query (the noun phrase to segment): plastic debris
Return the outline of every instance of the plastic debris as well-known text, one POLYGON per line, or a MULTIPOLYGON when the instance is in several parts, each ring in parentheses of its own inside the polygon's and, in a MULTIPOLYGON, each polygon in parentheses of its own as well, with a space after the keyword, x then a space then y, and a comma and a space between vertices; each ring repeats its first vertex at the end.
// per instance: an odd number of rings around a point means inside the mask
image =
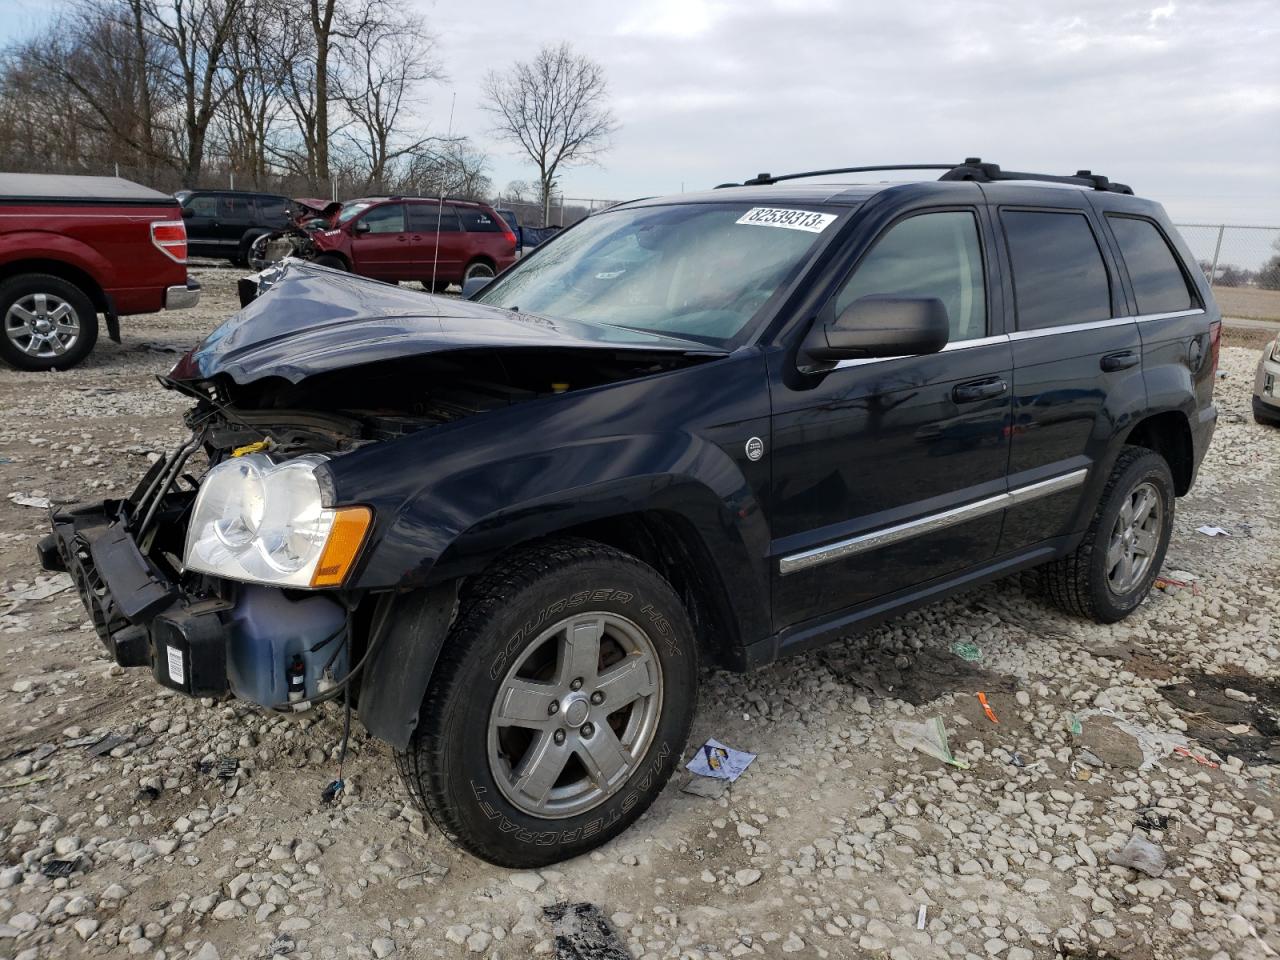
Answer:
POLYGON ((1015 750, 1011 752, 1009 762, 1016 767, 1022 768, 1026 766, 1026 762, 1023 756, 1017 751, 1015 750))
POLYGON ((923 930, 926 928, 927 916, 927 904, 921 904, 918 909, 916 925, 916 930, 923 930))
POLYGON ((88 751, 91 756, 99 757, 110 753, 111 750, 129 741, 125 735, 111 733, 95 741, 94 745, 89 747, 88 751))
POLYGON ((1220 526, 1210 525, 1203 525, 1197 528, 1197 532, 1210 537, 1224 536, 1231 537, 1230 531, 1220 526))
POLYGON ((1219 764, 1210 760, 1202 754, 1196 753, 1183 746, 1178 746, 1173 749, 1173 753, 1193 760, 1202 765, 1215 769, 1219 768, 1219 764))
POLYGON ((216 775, 219 780, 228 781, 236 776, 239 766, 239 759, 234 757, 223 757, 218 759, 217 766, 216 775))
POLYGON ((345 788, 345 781, 341 779, 336 779, 328 784, 323 790, 321 796, 322 802, 326 804, 333 804, 341 795, 345 788))
POLYGON ((922 723, 915 723, 908 721, 898 721, 892 724, 891 730, 895 743, 906 749, 913 749, 961 769, 968 769, 968 763, 956 758, 949 749, 946 730, 941 717, 935 717, 922 723))
POLYGON ((45 862, 41 868, 41 873, 48 878, 55 879, 68 877, 80 866, 80 857, 72 859, 56 859, 45 862))
POLYGON ((956 641, 951 646, 951 651, 962 659, 968 662, 976 662, 982 659, 982 655, 981 650, 975 643, 956 641))
POLYGON ((1135 822, 1135 825, 1145 830, 1165 830, 1169 825, 1171 819, 1169 815, 1158 813, 1152 808, 1144 808, 1135 822))
POLYGON ((555 937, 555 960, 631 960, 632 955, 618 936, 601 910, 592 903, 558 903, 544 908, 544 917, 552 924, 555 937))
POLYGON ((135 798, 141 802, 153 802, 159 799, 161 791, 158 787, 153 784, 147 784, 140 788, 135 798))
POLYGON ((999 722, 995 713, 988 701, 985 692, 978 692, 976 695, 988 719, 993 723, 999 724, 999 722))
POLYGON ((1073 714, 1068 714, 1068 729, 1071 734, 1078 737, 1083 731, 1081 719, 1073 714))
POLYGON ((1078 737, 1082 732, 1082 721, 1094 717, 1107 718, 1113 727, 1132 737, 1136 741, 1143 758, 1139 770, 1147 770, 1153 767, 1162 759, 1175 752, 1179 748, 1189 748, 1189 740, 1181 734, 1154 731, 1119 717, 1109 708, 1096 708, 1071 717, 1071 732, 1078 737))
POLYGON ((1121 850, 1111 852, 1108 857, 1110 863, 1138 870, 1154 878, 1161 876, 1167 865, 1167 855, 1162 848, 1135 830, 1121 850))
POLYGON ((686 764, 686 769, 699 776, 735 782, 755 759, 755 754, 733 749, 713 739, 709 739, 686 764))
POLYGON ((14 788, 29 785, 51 779, 55 775, 53 771, 46 770, 35 774, 18 778, 9 782, 0 783, 0 787, 5 788, 14 788))
POLYGON ((8 499, 18 505, 48 510, 51 504, 49 498, 28 495, 14 492, 8 495, 8 499))

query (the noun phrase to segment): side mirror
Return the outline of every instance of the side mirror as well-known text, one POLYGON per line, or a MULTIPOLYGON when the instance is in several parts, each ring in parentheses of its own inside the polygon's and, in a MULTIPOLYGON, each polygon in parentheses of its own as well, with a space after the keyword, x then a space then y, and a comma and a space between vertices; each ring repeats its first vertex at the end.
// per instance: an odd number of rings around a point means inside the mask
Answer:
POLYGON ((365 234, 371 232, 371 227, 366 221, 359 221, 352 228, 353 233, 358 234, 365 234))
POLYGON ((466 279, 462 285, 462 299, 470 299, 488 286, 492 281, 494 277, 475 276, 466 279))
POLYGON ((847 306, 832 322, 815 324, 802 343, 801 352, 804 357, 824 363, 855 359, 926 354, 940 351, 948 342, 950 325, 947 307, 938 298, 866 296, 847 306))
POLYGON ((181 210, 181 217, 185 219, 189 219, 195 216, 195 212, 193 208, 184 206, 180 208, 181 210))

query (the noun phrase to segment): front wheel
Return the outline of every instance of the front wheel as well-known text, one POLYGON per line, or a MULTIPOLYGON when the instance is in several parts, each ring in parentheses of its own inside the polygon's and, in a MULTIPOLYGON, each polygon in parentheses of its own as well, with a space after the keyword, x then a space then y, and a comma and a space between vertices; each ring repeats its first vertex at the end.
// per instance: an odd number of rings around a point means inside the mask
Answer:
POLYGON ((478 278, 491 279, 496 275, 492 265, 484 261, 474 261, 468 265, 464 273, 463 282, 464 285, 468 281, 478 278))
POLYGON ((347 263, 339 256, 331 254, 323 254, 316 257, 313 262, 318 265, 341 271, 347 271, 347 263))
POLYGON ((46 274, 27 274, 9 278, 0 283, 0 317, 3 323, 3 332, 0 336, 0 356, 16 369, 32 371, 70 368, 84 359, 92 349, 98 336, 98 317, 92 301, 79 287, 60 277, 46 274))
POLYGON ((1050 597, 1064 610, 1104 623, 1114 623, 1130 614, 1146 597, 1162 564, 1172 533, 1175 493, 1170 467, 1162 456, 1145 448, 1126 446, 1117 458, 1083 541, 1073 553, 1044 567, 1041 579, 1050 597))
POLYGON ((401 773, 418 803, 447 837, 478 857, 498 865, 522 868, 544 866, 588 851, 627 829, 657 797, 681 758, 697 705, 697 647, 680 598, 656 571, 625 553, 587 540, 563 540, 523 549, 503 559, 468 588, 424 699, 417 730, 406 752, 396 754, 401 773))

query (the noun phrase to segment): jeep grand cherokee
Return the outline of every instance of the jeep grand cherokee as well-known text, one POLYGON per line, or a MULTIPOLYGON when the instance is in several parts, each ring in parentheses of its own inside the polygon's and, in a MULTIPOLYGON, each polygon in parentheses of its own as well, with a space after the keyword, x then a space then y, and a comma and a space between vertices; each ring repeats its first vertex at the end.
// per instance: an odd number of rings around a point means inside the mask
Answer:
POLYGON ((1046 591, 1069 611, 1105 623, 1127 616, 1146 597, 1169 543, 1176 498, 1188 492, 1213 430, 1220 318, 1204 278, 1160 206, 1085 170, 1070 178, 1014 173, 974 160, 945 169, 940 180, 870 185, 798 185, 766 175, 708 192, 632 202, 588 218, 516 264, 468 301, 433 297, 293 260, 263 273, 247 306, 175 365, 164 384, 193 397, 190 441, 154 467, 131 496, 57 512, 40 552, 46 568, 71 570, 102 639, 120 665, 150 667, 159 683, 194 696, 240 696, 275 711, 298 711, 338 698, 394 750, 409 790, 447 837, 493 863, 531 867, 579 854, 621 832, 647 808, 680 761, 695 710, 700 662, 744 671, 981 582, 1037 566, 1046 591))

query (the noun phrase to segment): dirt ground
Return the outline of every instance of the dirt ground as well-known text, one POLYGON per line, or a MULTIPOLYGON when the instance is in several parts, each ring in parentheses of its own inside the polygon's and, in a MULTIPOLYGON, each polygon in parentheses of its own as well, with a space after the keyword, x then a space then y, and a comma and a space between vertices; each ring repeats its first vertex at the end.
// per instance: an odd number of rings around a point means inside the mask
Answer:
POLYGON ((1258 288, 1241 287, 1233 288, 1219 286, 1214 288, 1214 296, 1224 316, 1275 321, 1280 321, 1280 290, 1266 290, 1258 288))
POLYGON ((38 497, 57 503, 125 494, 153 456, 182 440, 182 401, 153 380, 235 307, 233 270, 199 269, 205 297, 197 310, 124 320, 124 345, 103 342, 88 362, 71 372, 33 376, 0 369, 0 957, 295 958, 562 957, 677 957, 802 956, 868 958, 1272 958, 1280 951, 1280 575, 1280 431, 1253 423, 1248 400, 1258 346, 1225 346, 1217 397, 1222 421, 1194 491, 1179 502, 1164 584, 1127 622, 1104 628, 1062 615, 1038 598, 1028 578, 998 582, 829 647, 746 676, 707 673, 692 742, 712 737, 759 755, 740 781, 717 799, 685 793, 682 771, 638 825, 595 853, 538 873, 513 873, 473 860, 450 845, 408 805, 388 749, 356 732, 345 772, 351 789, 332 807, 320 795, 337 773, 338 711, 293 720, 261 715, 240 702, 191 702, 109 662, 65 577, 39 573, 33 550, 46 525, 38 497), (908 747, 913 723, 942 717, 959 768, 908 747), (602 934, 596 947, 563 932, 577 924, 602 934), (544 909, 578 901, 596 905, 596 913, 544 909), (1229 537, 1197 533, 1202 524, 1223 526, 1229 537))

